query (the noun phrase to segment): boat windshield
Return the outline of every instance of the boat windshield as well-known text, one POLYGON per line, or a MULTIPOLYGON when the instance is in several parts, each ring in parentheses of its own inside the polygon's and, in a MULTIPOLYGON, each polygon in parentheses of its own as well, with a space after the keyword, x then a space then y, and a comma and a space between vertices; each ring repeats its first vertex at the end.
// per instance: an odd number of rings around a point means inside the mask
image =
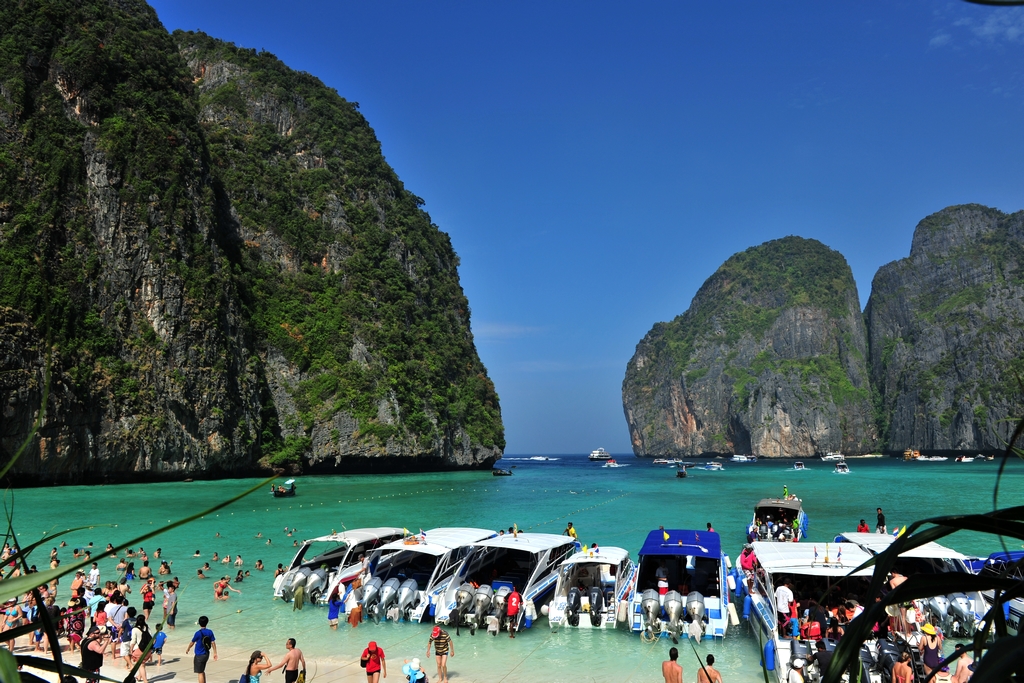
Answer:
POLYGON ((335 565, 339 563, 345 556, 349 547, 348 543, 344 542, 336 542, 328 544, 314 543, 309 543, 303 546, 297 554, 291 566, 296 567, 303 564, 311 565, 326 564, 335 565), (309 559, 304 559, 313 549, 316 550, 309 559))

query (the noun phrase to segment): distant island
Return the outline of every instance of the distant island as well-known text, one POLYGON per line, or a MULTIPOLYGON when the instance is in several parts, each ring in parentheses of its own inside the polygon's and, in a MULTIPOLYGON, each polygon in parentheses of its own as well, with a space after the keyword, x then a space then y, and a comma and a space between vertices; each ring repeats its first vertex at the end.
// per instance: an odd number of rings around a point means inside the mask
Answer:
POLYGON ((874 452, 902 453, 906 448, 941 454, 1001 452, 1024 408, 1024 398, 1015 378, 1024 376, 1024 211, 1009 215, 981 205, 952 206, 922 220, 915 229, 910 256, 879 268, 863 315, 851 270, 842 255, 815 241, 792 236, 753 247, 728 259, 700 288, 687 311, 668 323, 657 323, 641 341, 627 367, 622 387, 623 405, 634 451, 639 456, 748 453, 764 457, 807 457, 838 450, 852 455, 874 452))
POLYGON ((167 33, 148 4, 84 0, 51 12, 45 4, 4 3, 0 9, 5 38, 0 50, 0 402, 3 406, 0 455, 8 459, 27 438, 31 444, 12 472, 14 482, 47 483, 247 475, 262 472, 363 472, 488 467, 501 456, 505 442, 498 397, 476 350, 452 244, 384 160, 379 143, 357 106, 307 73, 294 72, 269 53, 240 48, 199 33, 167 33))

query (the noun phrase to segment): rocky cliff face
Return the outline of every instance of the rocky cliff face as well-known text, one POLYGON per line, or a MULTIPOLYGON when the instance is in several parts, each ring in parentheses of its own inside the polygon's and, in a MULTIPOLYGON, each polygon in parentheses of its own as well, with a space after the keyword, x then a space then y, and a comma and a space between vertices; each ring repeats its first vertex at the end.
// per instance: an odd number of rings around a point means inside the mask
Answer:
POLYGON ((879 398, 882 435, 889 450, 899 451, 908 448, 936 451, 1002 451, 1023 408, 1017 376, 1024 376, 1024 211, 1009 215, 980 205, 951 206, 921 221, 914 232, 910 256, 882 267, 875 276, 866 311, 870 333, 870 371, 879 398))
POLYGON ((446 235, 436 228, 384 161, 372 131, 353 105, 307 74, 294 73, 270 55, 241 50, 198 34, 169 35, 146 4, 129 0, 70 3, 30 0, 0 5, 0 406, 0 457, 8 457, 27 439, 31 447, 15 468, 19 478, 36 482, 239 474, 273 466, 322 470, 418 469, 486 465, 499 457, 504 444, 497 397, 474 348, 455 255, 446 235), (34 430, 47 391, 45 418, 34 430))
POLYGON ((876 444, 867 367, 866 332, 851 271, 842 255, 813 240, 790 237, 757 246, 730 258, 704 284, 685 313, 669 323, 659 323, 645 336, 628 364, 622 390, 624 409, 635 453, 640 456, 716 453, 751 453, 761 456, 808 456, 833 450, 857 453, 869 451, 876 444))

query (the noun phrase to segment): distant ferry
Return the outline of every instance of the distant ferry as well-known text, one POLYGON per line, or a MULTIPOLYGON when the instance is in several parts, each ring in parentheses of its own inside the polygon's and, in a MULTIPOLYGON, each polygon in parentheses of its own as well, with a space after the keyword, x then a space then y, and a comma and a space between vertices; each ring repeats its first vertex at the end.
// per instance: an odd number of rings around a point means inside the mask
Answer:
POLYGON ((612 458, 610 453, 603 448, 598 448, 590 453, 589 459, 593 461, 606 461, 612 458))

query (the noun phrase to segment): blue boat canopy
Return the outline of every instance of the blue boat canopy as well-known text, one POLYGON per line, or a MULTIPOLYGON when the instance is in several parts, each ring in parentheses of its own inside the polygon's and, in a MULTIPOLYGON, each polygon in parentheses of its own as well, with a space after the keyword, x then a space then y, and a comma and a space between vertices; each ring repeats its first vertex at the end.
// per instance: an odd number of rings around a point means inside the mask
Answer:
POLYGON ((715 532, 691 530, 659 529, 649 533, 639 553, 640 557, 651 555, 679 555, 710 558, 717 560, 721 558, 721 544, 719 535, 715 532))

